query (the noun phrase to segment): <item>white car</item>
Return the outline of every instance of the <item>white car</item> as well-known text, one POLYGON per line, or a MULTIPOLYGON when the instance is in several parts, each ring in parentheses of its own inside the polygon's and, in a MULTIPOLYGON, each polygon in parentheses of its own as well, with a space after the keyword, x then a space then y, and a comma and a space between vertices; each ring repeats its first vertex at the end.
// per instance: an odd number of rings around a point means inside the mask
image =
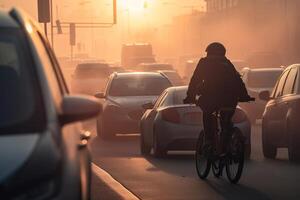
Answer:
POLYGON ((164 90, 172 85, 168 78, 159 73, 151 72, 129 72, 127 73, 113 73, 110 77, 105 92, 96 94, 95 97, 103 99, 103 114, 97 119, 97 133, 100 138, 105 139, 111 138, 117 134, 122 134, 139 133, 139 122, 145 110, 142 105, 146 103, 155 101, 164 90))
MULTIPOLYGON (((140 122, 141 142, 141 153, 145 155, 150 154, 152 148, 153 150, 154 156, 159 157, 163 156, 170 150, 195 150, 197 140, 200 133, 203 129, 202 120, 202 111, 198 106, 186 104, 183 104, 183 100, 186 96, 187 86, 183 86, 179 87, 172 87, 165 90, 154 105, 149 104, 145 104, 144 107, 149 109, 144 114, 140 122)), ((245 113, 241 108, 237 107, 234 117, 232 119, 236 127, 239 127, 246 139, 246 150, 245 154, 247 158, 250 156, 251 148, 250 136, 251 132, 251 125, 245 113)))

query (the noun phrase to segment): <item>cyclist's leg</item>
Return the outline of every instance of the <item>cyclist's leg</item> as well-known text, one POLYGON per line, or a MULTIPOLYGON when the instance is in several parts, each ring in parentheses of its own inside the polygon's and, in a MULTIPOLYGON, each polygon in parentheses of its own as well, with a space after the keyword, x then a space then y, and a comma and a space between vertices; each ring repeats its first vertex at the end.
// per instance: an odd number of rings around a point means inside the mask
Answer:
POLYGON ((214 116, 212 112, 208 112, 204 111, 203 114, 203 122, 204 134, 204 138, 205 144, 212 144, 214 135, 214 116))
POLYGON ((222 147, 224 153, 225 151, 226 153, 228 144, 230 137, 231 130, 233 129, 233 127, 232 118, 235 112, 235 107, 231 107, 233 108, 229 108, 220 111, 220 117, 221 133, 222 147))

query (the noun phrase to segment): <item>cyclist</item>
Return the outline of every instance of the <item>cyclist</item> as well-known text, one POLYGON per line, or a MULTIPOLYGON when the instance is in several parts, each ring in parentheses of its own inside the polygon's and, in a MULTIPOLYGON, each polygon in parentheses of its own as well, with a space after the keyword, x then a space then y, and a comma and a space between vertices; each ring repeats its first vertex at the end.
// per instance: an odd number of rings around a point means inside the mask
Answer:
POLYGON ((226 145, 229 138, 228 133, 233 127, 231 119, 234 114, 238 101, 250 101, 251 99, 247 92, 245 85, 242 80, 239 73, 238 73, 233 65, 226 57, 226 49, 221 43, 215 42, 206 47, 207 57, 201 58, 193 74, 188 87, 187 96, 184 100, 184 103, 195 103, 202 109, 203 113, 204 138, 205 146, 209 145, 211 148, 214 134, 213 113, 220 110, 220 122, 222 134, 221 147, 223 154, 226 150, 226 145))

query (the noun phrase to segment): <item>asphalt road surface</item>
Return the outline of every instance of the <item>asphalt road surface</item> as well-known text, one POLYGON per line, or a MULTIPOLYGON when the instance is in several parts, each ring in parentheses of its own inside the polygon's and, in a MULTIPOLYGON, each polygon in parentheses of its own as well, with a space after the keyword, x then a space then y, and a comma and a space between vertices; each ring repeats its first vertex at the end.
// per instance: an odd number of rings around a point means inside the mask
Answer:
MULTIPOLYGON (((252 127, 252 149, 251 160, 247 161, 244 170, 242 178, 238 185, 233 185, 228 182, 226 178, 217 179, 210 175, 207 181, 200 180, 196 173, 193 153, 189 153, 175 152, 163 159, 157 159, 150 156, 146 158, 142 156, 139 151, 139 136, 120 136, 113 140, 109 141, 103 141, 96 137, 92 141, 90 146, 92 153, 94 163, 108 172, 113 177, 134 194, 141 199, 154 200, 169 200, 210 199, 249 199, 253 200, 266 199, 300 199, 300 164, 290 163, 287 158, 287 151, 284 149, 280 149, 276 160, 264 159, 261 146, 261 134, 260 125, 252 127)), ((101 193, 96 191, 104 191, 99 188, 99 190, 93 190, 93 199, 101 199, 101 193)), ((98 185, 93 185, 95 189, 98 185)))

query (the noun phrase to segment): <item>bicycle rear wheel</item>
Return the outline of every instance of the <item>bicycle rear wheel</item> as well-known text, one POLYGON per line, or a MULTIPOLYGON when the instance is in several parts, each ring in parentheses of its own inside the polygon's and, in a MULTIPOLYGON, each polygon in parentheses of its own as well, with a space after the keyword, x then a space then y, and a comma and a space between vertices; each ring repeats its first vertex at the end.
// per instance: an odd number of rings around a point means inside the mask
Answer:
POLYGON ((227 157, 226 166, 226 170, 227 176, 230 182, 235 184, 240 180, 242 173, 244 165, 244 153, 245 149, 244 138, 241 132, 238 128, 234 128, 229 145, 229 151, 227 157))
POLYGON ((206 179, 210 171, 211 166, 211 162, 209 158, 208 154, 205 153, 204 145, 204 134, 205 133, 201 132, 198 139, 196 147, 196 152, 195 156, 196 162, 196 168, 198 176, 202 179, 206 179))

